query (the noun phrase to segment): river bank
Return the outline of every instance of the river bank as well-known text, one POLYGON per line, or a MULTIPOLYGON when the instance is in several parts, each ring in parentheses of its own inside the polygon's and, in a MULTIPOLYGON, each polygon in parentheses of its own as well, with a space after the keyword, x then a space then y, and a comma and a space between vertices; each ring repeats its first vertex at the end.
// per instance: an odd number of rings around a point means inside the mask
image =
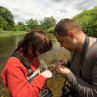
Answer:
MULTIPOLYGON (((0 31, 0 37, 7 37, 11 36, 22 35, 27 33, 27 31, 0 31)), ((46 33, 51 37, 49 38, 54 38, 54 37, 53 33, 46 33)))
POLYGON ((0 31, 0 37, 7 37, 15 35, 22 35, 28 32, 24 31, 0 31))

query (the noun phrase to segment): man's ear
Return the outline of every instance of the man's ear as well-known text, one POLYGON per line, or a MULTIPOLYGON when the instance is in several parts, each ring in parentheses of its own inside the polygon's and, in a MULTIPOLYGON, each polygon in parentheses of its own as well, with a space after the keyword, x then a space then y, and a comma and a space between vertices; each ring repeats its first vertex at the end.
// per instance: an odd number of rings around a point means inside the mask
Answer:
POLYGON ((68 34, 73 40, 75 37, 75 33, 74 32, 70 30, 69 32, 68 30, 68 34))

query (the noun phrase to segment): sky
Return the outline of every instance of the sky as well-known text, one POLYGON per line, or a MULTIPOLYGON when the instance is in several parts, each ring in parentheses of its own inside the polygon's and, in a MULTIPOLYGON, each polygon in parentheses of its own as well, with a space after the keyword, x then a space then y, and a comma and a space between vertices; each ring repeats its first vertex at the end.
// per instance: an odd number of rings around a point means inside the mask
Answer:
POLYGON ((97 6, 97 0, 0 0, 0 6, 2 6, 6 8, 11 11, 12 15, 13 13, 15 23, 18 23, 19 21, 22 22, 28 21, 28 20, 32 18, 32 19, 36 19, 38 22, 43 21, 45 17, 49 17, 53 16, 57 21, 57 22, 64 18, 68 18, 72 19, 71 18, 84 10, 87 10, 92 8, 96 6, 97 6))

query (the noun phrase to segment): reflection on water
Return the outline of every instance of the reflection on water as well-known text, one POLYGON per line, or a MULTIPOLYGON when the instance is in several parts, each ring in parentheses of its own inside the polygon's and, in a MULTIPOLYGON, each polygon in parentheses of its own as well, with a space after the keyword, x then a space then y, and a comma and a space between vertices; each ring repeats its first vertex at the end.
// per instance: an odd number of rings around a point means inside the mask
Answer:
MULTIPOLYGON (((0 38, 0 74, 3 69, 8 58, 12 53, 16 47, 19 40, 21 40, 23 37, 23 35, 19 35, 21 36, 16 36, 6 37, 0 38)), ((45 61, 47 65, 54 65, 56 63, 57 59, 62 58, 66 58, 67 60, 70 56, 69 52, 63 48, 60 48, 60 46, 56 39, 52 39, 53 45, 53 46, 52 50, 49 51, 40 56, 39 55, 39 59, 44 61, 44 63, 45 61)), ((60 97, 61 93, 61 89, 64 82, 64 78, 63 78, 59 76, 57 79, 53 79, 47 80, 47 87, 53 91, 54 97, 60 97)), ((1 76, 0 78, 0 97, 2 96, 3 97, 9 97, 8 94, 8 90, 7 92, 6 87, 5 89, 1 80, 1 76)))
MULTIPOLYGON (((21 40, 23 36, 13 36, 9 37, 2 37, 4 38, 0 37, 0 65, 5 64, 5 63, 7 60, 7 59, 12 53, 16 47, 17 44, 19 40, 21 40)), ((1 74, 1 70, 0 72, 1 74)))

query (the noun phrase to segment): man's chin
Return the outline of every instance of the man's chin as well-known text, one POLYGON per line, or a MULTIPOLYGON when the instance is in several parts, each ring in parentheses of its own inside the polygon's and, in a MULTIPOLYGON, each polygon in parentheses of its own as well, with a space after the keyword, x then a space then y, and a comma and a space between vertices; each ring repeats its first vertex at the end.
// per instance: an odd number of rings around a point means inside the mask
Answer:
POLYGON ((71 51, 75 51, 72 49, 64 48, 67 50, 71 52, 71 51))
POLYGON ((66 49, 70 52, 74 50, 68 49, 66 49))

